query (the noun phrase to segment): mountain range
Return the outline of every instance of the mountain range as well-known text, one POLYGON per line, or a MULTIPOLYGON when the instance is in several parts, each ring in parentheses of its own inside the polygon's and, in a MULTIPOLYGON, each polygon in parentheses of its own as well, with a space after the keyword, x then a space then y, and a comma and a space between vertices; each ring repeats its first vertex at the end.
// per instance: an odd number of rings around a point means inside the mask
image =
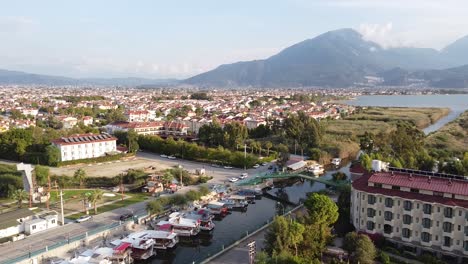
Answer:
POLYGON ((468 87, 468 36, 461 38, 441 50, 411 47, 385 48, 374 42, 366 40, 361 34, 352 29, 339 29, 322 34, 314 38, 303 41, 286 48, 277 54, 263 60, 245 61, 222 65, 213 70, 182 80, 167 79, 163 80, 138 78, 90 78, 80 79, 57 76, 42 75, 15 71, 0 70, 0 84, 76 85, 116 85, 133 86, 146 85, 189 84, 204 88, 217 87, 316 87, 345 87, 367 85, 405 86, 412 85, 429 86, 441 88, 463 88, 468 87))
POLYGON ((58 76, 35 74, 16 71, 4 70, 0 69, 0 84, 9 84, 28 85, 32 84, 41 85, 116 85, 129 86, 152 85, 163 85, 176 83, 178 80, 172 79, 153 79, 129 77, 130 78, 73 78, 58 76))
POLYGON ((369 79, 380 79, 382 85, 409 85, 415 82, 428 86, 453 88, 468 87, 468 42, 468 36, 460 39, 449 45, 440 51, 428 48, 401 47, 397 48, 385 48, 374 42, 365 40, 361 34, 352 29, 342 29, 328 32, 311 39, 306 40, 291 46, 264 60, 248 61, 222 65, 215 69, 184 80, 185 83, 208 87, 238 86, 273 87, 283 86, 290 87, 322 86, 327 87, 345 87, 368 83, 369 79))

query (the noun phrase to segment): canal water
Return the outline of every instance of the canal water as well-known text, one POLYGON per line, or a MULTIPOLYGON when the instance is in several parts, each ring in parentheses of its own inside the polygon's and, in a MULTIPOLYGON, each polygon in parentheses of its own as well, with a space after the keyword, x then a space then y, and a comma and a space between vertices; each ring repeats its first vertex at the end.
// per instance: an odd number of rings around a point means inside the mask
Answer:
MULTIPOLYGON (((211 235, 199 235, 193 239, 179 243, 178 247, 171 253, 160 253, 145 263, 162 264, 160 263, 182 264, 199 263, 208 257, 222 250, 223 247, 227 247, 247 234, 252 232, 272 220, 275 215, 284 209, 287 211, 294 207, 288 203, 284 203, 280 206, 277 205, 277 201, 265 197, 259 200, 254 204, 250 204, 246 212, 239 212, 235 211, 221 219, 215 221, 216 226, 211 235)), ((288 181, 288 184, 281 184, 281 188, 273 188, 268 192, 274 194, 281 193, 281 198, 286 198, 292 203, 298 203, 301 199, 305 199, 308 193, 319 191, 325 188, 324 184, 307 180, 303 181, 288 181)), ((334 168, 327 171, 322 177, 330 179, 332 174, 338 170, 334 168)), ((350 163, 346 163, 343 167, 337 169, 348 174, 350 163)))

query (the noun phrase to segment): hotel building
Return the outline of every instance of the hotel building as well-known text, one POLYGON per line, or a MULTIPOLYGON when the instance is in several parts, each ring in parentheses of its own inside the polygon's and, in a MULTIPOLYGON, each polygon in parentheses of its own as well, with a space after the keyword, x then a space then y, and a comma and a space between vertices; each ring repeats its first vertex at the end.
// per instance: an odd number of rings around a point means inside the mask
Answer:
POLYGON ((388 241, 405 250, 418 255, 424 253, 428 253, 447 260, 457 261, 459 263, 468 263, 468 180, 462 176, 435 174, 428 172, 391 169, 387 172, 382 171, 364 175, 353 181, 351 193, 351 220, 357 231, 369 234, 380 234, 388 241))
POLYGON ((63 137, 59 139, 53 140, 52 143, 59 148, 61 156, 61 161, 65 161, 82 159, 86 159, 100 157, 117 152, 116 145, 117 138, 104 133, 99 135, 95 134, 87 134, 73 135, 69 137, 63 137))

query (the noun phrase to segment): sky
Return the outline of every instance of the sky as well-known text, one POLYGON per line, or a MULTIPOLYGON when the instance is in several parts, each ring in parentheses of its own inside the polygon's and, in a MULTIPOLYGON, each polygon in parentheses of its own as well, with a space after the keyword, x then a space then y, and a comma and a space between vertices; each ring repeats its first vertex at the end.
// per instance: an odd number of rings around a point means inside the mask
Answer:
POLYGON ((107 77, 186 78, 227 63, 266 58, 295 43, 311 38, 328 31, 343 28, 354 28, 363 34, 364 38, 378 43, 385 47, 413 46, 440 49, 468 33, 468 0, 238 0, 234 1, 212 0, 74 0, 0 0, 0 69, 4 69, 73 77, 107 77))

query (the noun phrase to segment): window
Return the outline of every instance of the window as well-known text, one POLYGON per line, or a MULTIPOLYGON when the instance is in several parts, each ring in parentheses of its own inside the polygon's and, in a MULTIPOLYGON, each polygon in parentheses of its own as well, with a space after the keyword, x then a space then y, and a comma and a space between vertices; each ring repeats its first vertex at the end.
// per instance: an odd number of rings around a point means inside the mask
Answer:
POLYGON ((384 214, 384 219, 387 221, 391 221, 393 218, 393 213, 389 211, 385 211, 384 214))
POLYGON ((468 251, 468 241, 464 241, 464 250, 467 251, 468 251))
POLYGON ((362 200, 365 200, 366 195, 364 193, 362 196, 362 200))
POLYGON ((368 204, 375 204, 376 201, 376 197, 373 195, 368 195, 368 204))
POLYGON ((386 198, 385 201, 385 206, 389 208, 393 207, 393 199, 390 198, 386 198))
POLYGON ((36 225, 32 225, 31 228, 33 230, 37 229, 36 228, 36 225))
POLYGON ((465 236, 468 236, 468 226, 465 226, 464 230, 465 236))
POLYGON ((451 208, 448 207, 444 208, 444 216, 447 218, 452 218, 453 216, 453 209, 451 208))
POLYGON ((424 204, 423 206, 423 210, 424 214, 431 214, 432 212, 432 205, 428 204, 424 204))
POLYGON ((53 224, 55 224, 55 219, 52 219, 51 222, 53 224))
POLYGON ((368 221, 367 224, 367 229, 370 230, 374 230, 375 226, 375 223, 371 221, 368 221))
POLYGON ((443 245, 446 247, 450 247, 452 244, 452 239, 450 237, 444 236, 444 240, 443 245))
POLYGON ((410 230, 407 228, 403 228, 402 231, 402 236, 405 238, 409 238, 411 235, 411 230, 410 230))
POLYGON ((376 213, 376 211, 374 209, 370 208, 368 208, 367 211, 367 216, 370 217, 374 217, 376 213))
POLYGON ((412 217, 409 215, 405 215, 407 214, 403 215, 403 223, 406 224, 411 224, 412 222, 412 217))
POLYGON ((400 186, 392 186, 392 189, 395 190, 400 190, 400 186))
POLYGON ((410 191, 411 192, 415 193, 419 193, 419 189, 411 188, 410 191))
POLYGON ((391 225, 385 224, 384 227, 384 233, 387 234, 391 234, 393 230, 393 227, 391 225))
POLYGON ((403 204, 404 210, 409 211, 413 210, 412 209, 412 202, 408 201, 404 201, 403 204))
POLYGON ((431 235, 430 234, 426 232, 422 232, 421 235, 421 240, 424 242, 430 242, 431 238, 431 235))
POLYGON ((423 218, 422 220, 422 224, 423 228, 430 228, 432 226, 431 219, 427 218, 423 218))
POLYGON ((434 190, 433 195, 436 196, 442 197, 445 195, 441 192, 435 192, 434 190))
POLYGON ((375 182, 374 187, 378 188, 382 188, 382 184, 376 183, 375 182))
POLYGON ((449 233, 453 231, 453 227, 452 223, 448 222, 444 222, 443 225, 443 231, 449 233))

